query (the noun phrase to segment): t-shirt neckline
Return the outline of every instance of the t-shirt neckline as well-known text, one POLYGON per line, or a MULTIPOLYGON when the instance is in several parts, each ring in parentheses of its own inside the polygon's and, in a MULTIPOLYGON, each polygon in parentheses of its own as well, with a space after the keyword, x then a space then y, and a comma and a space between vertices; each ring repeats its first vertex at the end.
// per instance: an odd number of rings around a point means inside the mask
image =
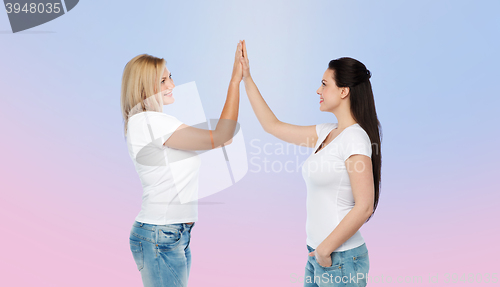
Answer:
MULTIPOLYGON (((315 151, 313 154, 316 155, 320 152, 326 148, 338 138, 339 138, 344 131, 349 128, 355 125, 358 125, 358 123, 355 123, 345 128, 329 143, 319 150, 320 151, 316 150, 315 151)), ((323 139, 322 143, 324 142, 329 135, 333 130, 338 128, 338 123, 335 123, 336 127, 329 131, 329 132, 325 138, 323 139)))

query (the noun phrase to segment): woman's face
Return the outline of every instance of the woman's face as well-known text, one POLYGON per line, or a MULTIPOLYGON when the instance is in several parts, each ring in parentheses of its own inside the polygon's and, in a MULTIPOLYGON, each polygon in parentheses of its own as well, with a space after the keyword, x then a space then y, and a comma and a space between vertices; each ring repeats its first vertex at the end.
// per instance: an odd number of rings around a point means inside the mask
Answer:
POLYGON ((165 67, 161 80, 161 92, 163 99, 163 104, 165 105, 172 104, 175 100, 173 96, 172 91, 175 86, 175 85, 172 79, 171 74, 166 67, 165 67))
POLYGON ((332 112, 337 109, 340 104, 342 99, 346 97, 345 88, 338 88, 333 78, 334 71, 330 69, 327 69, 324 74, 321 83, 321 85, 317 92, 320 96, 320 111, 327 111, 332 112))

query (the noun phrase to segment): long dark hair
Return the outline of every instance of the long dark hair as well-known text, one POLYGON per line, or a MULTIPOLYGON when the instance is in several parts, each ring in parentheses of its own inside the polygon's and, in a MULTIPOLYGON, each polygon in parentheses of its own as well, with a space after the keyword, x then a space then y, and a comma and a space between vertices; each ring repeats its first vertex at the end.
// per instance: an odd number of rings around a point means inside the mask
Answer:
POLYGON ((381 126, 377 116, 372 89, 370 81, 371 73, 364 64, 357 60, 347 57, 343 57, 329 62, 329 69, 333 70, 334 77, 337 87, 349 87, 350 93, 350 109, 355 121, 365 130, 371 140, 372 152, 372 164, 375 192, 373 212, 366 222, 373 216, 378 204, 380 191, 381 171, 381 126))

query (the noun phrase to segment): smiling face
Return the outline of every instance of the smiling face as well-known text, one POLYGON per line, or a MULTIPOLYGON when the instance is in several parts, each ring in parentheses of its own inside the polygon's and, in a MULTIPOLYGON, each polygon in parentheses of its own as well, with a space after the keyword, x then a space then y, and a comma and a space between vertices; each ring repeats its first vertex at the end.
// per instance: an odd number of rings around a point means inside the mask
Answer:
POLYGON ((340 88, 337 86, 333 77, 334 75, 334 71, 330 69, 327 69, 324 74, 322 79, 320 88, 317 90, 317 94, 320 95, 320 110, 323 111, 333 112, 340 106, 343 100, 345 100, 348 94, 348 88, 340 88))
POLYGON ((161 92, 163 99, 163 104, 166 105, 174 103, 175 100, 173 96, 172 91, 175 86, 174 82, 173 82, 171 74, 166 67, 165 67, 161 80, 161 92))

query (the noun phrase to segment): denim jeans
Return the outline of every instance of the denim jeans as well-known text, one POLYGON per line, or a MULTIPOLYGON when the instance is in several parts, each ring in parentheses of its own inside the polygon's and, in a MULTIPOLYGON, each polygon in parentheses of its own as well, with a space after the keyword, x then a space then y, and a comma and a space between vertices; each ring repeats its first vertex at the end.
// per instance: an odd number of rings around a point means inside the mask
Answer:
MULTIPOLYGON (((335 287, 339 286, 358 287, 365 287, 367 284, 367 279, 369 268, 369 260, 368 251, 364 242, 363 244, 355 248, 338 252, 334 252, 331 254, 332 266, 328 267, 324 267, 319 264, 314 256, 308 256, 308 261, 305 268, 304 287, 335 287)), ((315 250, 309 246, 307 246, 309 253, 315 250)))
POLYGON ((183 287, 187 285, 191 263, 191 254, 189 246, 191 235, 191 230, 195 223, 191 224, 182 223, 174 224, 158 225, 143 223, 135 221, 130 232, 130 246, 134 260, 141 275, 144 287, 176 286, 183 287))

